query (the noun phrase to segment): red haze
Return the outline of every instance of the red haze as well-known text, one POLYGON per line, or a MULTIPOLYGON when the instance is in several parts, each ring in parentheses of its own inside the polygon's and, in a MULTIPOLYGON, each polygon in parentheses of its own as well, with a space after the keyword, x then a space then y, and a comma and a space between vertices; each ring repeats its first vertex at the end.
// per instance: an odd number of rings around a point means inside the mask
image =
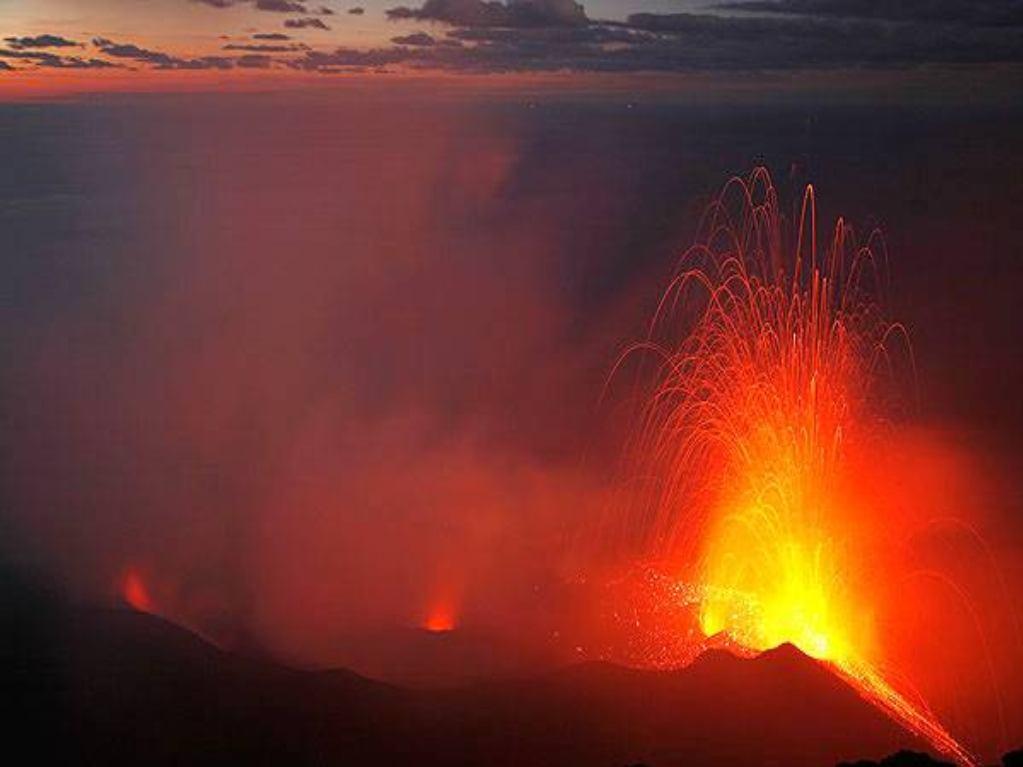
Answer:
POLYGON ((432 607, 428 613, 422 627, 431 632, 439 633, 453 630, 456 626, 456 618, 453 610, 448 605, 440 604, 432 607))
MULTIPOLYGON (((729 172, 746 170, 753 152, 787 162, 800 150, 787 144, 813 129, 823 171, 854 156, 876 157, 879 167, 844 165, 845 179, 814 178, 831 208, 848 211, 842 196, 875 189, 873 173, 897 188, 889 167, 918 157, 884 154, 841 112, 833 137, 798 109, 782 127, 741 114, 692 118, 693 105, 656 104, 628 110, 616 99, 530 108, 534 95, 418 97, 369 90, 325 95, 164 97, 61 107, 60 134, 47 140, 66 149, 64 196, 42 189, 46 206, 68 199, 77 206, 55 222, 53 252, 25 267, 18 290, 47 290, 15 308, 19 340, 5 390, 10 486, 19 544, 47 562, 78 598, 107 599, 129 564, 145 562, 145 585, 162 613, 228 646, 250 646, 308 666, 346 664, 346 638, 386 627, 420 626, 445 611, 460 629, 555 645, 569 657, 602 657, 607 644, 629 646, 629 637, 597 641, 594 573, 564 559, 577 530, 600 516, 611 497, 622 417, 616 394, 597 407, 612 360, 643 327, 708 195, 729 172)), ((855 495, 915 524, 890 530, 891 551, 878 556, 892 663, 913 677, 953 732, 973 732, 982 747, 1021 737, 1018 631, 1020 504, 1012 456, 991 456, 948 431, 900 433, 890 456, 869 458, 871 467, 899 466, 898 482, 877 473, 855 495), (936 561, 956 588, 935 585, 936 561), (968 519, 969 528, 944 524, 947 517, 968 519)), ((951 313, 939 294, 981 269, 937 269, 940 241, 918 251, 897 215, 884 224, 905 243, 891 254, 901 273, 894 286, 933 308, 934 328, 905 315, 928 367, 920 387, 936 386, 945 345, 955 343, 956 315, 970 313, 980 338, 987 296, 951 313)), ((974 181, 937 186, 938 163, 957 156, 940 143, 922 148, 927 212, 915 226, 961 227, 964 241, 1012 231, 986 191, 1003 164, 975 159, 974 181)), ((902 198, 886 188, 863 203, 881 215, 902 198)), ((660 627, 692 629, 675 613, 653 616, 660 627)), ((629 600, 623 614, 642 617, 649 606, 629 600)))
POLYGON ((151 613, 155 612, 155 607, 146 585, 138 571, 130 569, 125 572, 122 582, 121 594, 125 602, 134 609, 141 612, 151 613))

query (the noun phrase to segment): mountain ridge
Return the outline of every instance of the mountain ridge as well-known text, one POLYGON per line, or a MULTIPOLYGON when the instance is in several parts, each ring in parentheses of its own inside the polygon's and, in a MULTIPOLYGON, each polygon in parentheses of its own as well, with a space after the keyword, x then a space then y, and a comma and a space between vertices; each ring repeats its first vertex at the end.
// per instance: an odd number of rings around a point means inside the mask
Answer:
MULTIPOLYGON (((71 762, 108 765, 133 764, 143 758, 148 764, 319 764, 354 763, 456 767, 481 764, 497 767, 648 764, 653 766, 774 764, 799 767, 883 756, 903 748, 926 751, 928 746, 864 700, 820 663, 786 645, 747 659, 724 650, 710 650, 686 668, 670 671, 636 669, 605 662, 587 662, 522 676, 435 690, 407 689, 371 679, 345 669, 300 670, 221 650, 192 632, 155 616, 124 610, 77 610, 49 652, 58 669, 55 696, 34 723, 52 731, 58 726, 69 735, 58 747, 71 762)), ((31 675, 31 659, 21 667, 31 675)))

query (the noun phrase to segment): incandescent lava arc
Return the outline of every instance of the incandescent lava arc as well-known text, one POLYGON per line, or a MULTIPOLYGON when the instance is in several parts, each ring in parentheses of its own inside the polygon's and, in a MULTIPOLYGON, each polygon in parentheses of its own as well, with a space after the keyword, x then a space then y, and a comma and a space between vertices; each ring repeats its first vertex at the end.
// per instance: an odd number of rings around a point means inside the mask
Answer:
POLYGON ((652 388, 643 401, 631 449, 637 477, 624 520, 617 520, 615 536, 625 535, 634 559, 683 586, 669 593, 685 594, 704 637, 723 638, 744 651, 760 652, 788 642, 829 666, 865 696, 942 752, 965 764, 972 756, 884 664, 884 636, 874 619, 883 594, 869 568, 890 527, 865 505, 855 471, 885 432, 897 359, 912 360, 902 327, 886 319, 878 296, 885 277, 879 238, 860 245, 841 218, 827 247, 818 251, 814 189, 807 187, 794 231, 786 231, 769 174, 760 168, 747 179, 732 179, 706 214, 697 243, 686 253, 657 310, 647 339, 626 353, 657 360, 652 388))

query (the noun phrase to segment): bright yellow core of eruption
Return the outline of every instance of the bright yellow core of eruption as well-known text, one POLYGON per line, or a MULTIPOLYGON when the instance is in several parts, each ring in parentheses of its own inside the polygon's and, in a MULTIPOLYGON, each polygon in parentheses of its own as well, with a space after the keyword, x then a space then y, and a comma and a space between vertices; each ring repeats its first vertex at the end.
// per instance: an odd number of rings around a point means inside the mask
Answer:
POLYGON ((773 529, 773 514, 768 507, 754 506, 730 518, 709 552, 702 575, 703 595, 699 617, 702 630, 709 636, 724 632, 734 641, 750 650, 763 651, 789 642, 811 657, 839 662, 850 656, 856 644, 847 619, 849 607, 845 605, 834 569, 836 554, 833 546, 824 537, 773 529))
POLYGON ((884 320, 874 298, 876 262, 869 248, 859 248, 841 220, 828 250, 818 252, 812 188, 805 193, 793 248, 782 229, 777 200, 766 171, 758 170, 745 182, 733 179, 710 209, 701 234, 663 298, 651 326, 649 341, 638 348, 654 350, 662 363, 652 396, 647 401, 636 447, 655 486, 653 504, 640 506, 643 543, 683 564, 687 583, 695 575, 700 627, 707 636, 723 634, 742 647, 758 653, 789 642, 808 655, 828 662, 873 700, 964 764, 971 758, 929 714, 895 691, 880 673, 870 608, 879 602, 872 570, 869 510, 856 508, 856 484, 850 450, 863 450, 878 421, 873 412, 875 367, 887 360, 886 338, 895 327, 884 320), (690 304, 697 317, 679 341, 673 315, 694 294, 704 299, 690 304))
POLYGON ((701 596, 699 621, 706 636, 723 633, 748 650, 763 651, 788 642, 810 656, 842 665, 870 657, 869 611, 856 595, 852 577, 856 572, 850 550, 854 548, 834 485, 837 468, 841 461, 841 435, 850 425, 841 423, 828 406, 836 401, 836 387, 829 387, 829 404, 819 402, 813 383, 801 391, 765 389, 743 404, 754 411, 749 418, 737 418, 720 490, 702 546, 699 577, 701 596), (821 426, 830 437, 821 440, 821 426))

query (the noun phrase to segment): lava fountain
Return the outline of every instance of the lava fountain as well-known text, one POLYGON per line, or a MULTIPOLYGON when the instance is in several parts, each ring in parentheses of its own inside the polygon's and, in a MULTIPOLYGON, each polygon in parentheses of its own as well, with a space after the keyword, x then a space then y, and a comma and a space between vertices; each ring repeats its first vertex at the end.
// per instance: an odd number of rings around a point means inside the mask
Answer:
POLYGON ((733 179, 706 213, 696 245, 686 253, 653 318, 648 339, 625 354, 657 359, 653 389, 645 396, 631 454, 638 458, 642 490, 634 493, 625 528, 632 544, 656 569, 686 585, 704 638, 716 637, 755 653, 789 642, 830 667, 865 696, 944 753, 965 764, 973 759, 918 699, 899 688, 883 667, 874 619, 877 587, 869 571, 875 537, 884 529, 858 499, 855 467, 886 427, 898 360, 912 361, 902 327, 885 319, 879 296, 885 266, 877 237, 858 245, 852 231, 840 218, 827 248, 819 251, 813 187, 807 187, 794 231, 786 232, 769 175, 761 168, 745 180, 733 179))

